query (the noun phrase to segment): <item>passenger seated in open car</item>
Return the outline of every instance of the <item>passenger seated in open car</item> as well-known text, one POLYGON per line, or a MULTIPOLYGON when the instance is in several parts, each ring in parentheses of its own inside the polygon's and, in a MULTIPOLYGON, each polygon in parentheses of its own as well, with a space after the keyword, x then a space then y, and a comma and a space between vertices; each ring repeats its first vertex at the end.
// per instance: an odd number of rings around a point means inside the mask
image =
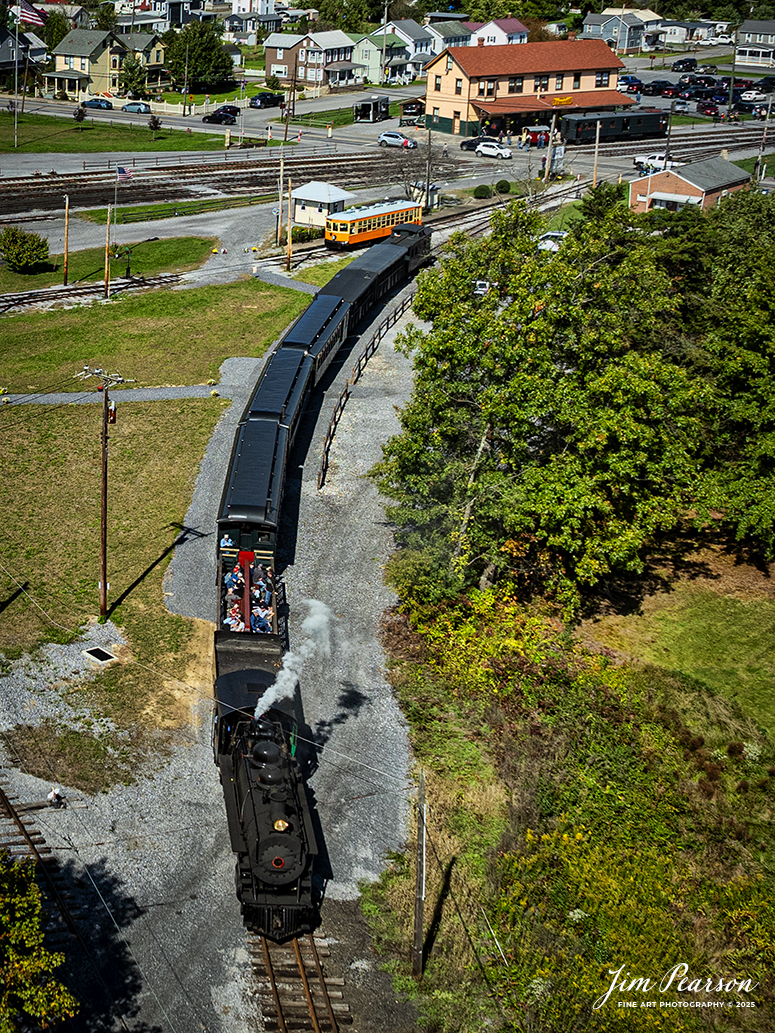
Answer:
POLYGON ((257 606, 252 608, 251 617, 251 631, 258 633, 263 633, 267 634, 271 632, 271 627, 269 620, 271 616, 270 612, 265 607, 257 606))

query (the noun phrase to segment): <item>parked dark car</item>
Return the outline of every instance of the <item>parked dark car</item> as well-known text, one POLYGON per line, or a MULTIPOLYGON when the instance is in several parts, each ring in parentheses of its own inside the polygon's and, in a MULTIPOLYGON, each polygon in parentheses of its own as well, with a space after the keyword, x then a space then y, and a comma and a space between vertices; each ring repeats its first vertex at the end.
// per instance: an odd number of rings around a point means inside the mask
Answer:
POLYGON ((711 100, 699 100, 696 106, 696 110, 700 114, 717 117, 719 113, 719 109, 716 103, 711 100))
POLYGON ((685 58, 673 62, 671 69, 672 71, 683 72, 691 72, 696 70, 698 66, 697 60, 693 58, 685 58))
POLYGON ((223 111, 217 111, 205 116, 202 119, 203 122, 208 123, 224 125, 235 125, 237 120, 234 115, 228 113, 223 111))
POLYGON ((249 104, 250 108, 264 108, 280 106, 284 100, 284 94, 268 93, 264 92, 258 94, 250 99, 249 104))
POLYGON ((660 96, 665 88, 671 87, 673 85, 670 81, 664 80, 654 80, 651 82, 642 85, 641 93, 646 96, 660 96))
POLYGON ((113 106, 111 102, 103 98, 93 98, 82 102, 81 106, 85 108, 95 108, 112 110, 113 106))
POLYGON ((768 76, 761 79, 757 85, 762 92, 769 93, 775 92, 775 77, 771 76, 768 76))
POLYGON ((231 115, 236 118, 240 117, 241 110, 238 106, 225 104, 215 109, 214 114, 226 114, 231 115))
POLYGON ((671 85, 671 86, 664 88, 662 92, 662 96, 669 98, 678 97, 682 91, 683 87, 678 85, 671 85))
POLYGON ((483 135, 478 137, 466 138, 460 141, 460 149, 466 151, 475 151, 479 144, 486 142, 498 142, 497 138, 489 136, 483 135))

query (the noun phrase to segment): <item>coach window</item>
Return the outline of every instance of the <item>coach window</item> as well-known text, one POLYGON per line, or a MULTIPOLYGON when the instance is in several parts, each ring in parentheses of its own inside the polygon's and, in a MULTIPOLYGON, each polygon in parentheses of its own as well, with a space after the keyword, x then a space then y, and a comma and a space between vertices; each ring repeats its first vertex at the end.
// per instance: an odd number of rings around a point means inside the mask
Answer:
POLYGON ((549 86, 549 75, 544 75, 542 76, 535 76, 534 81, 534 89, 536 93, 544 90, 548 90, 549 86))
POLYGON ((556 76, 555 85, 555 90, 559 91, 563 89, 563 85, 564 77, 562 74, 558 73, 556 76))
POLYGON ((441 75, 436 75, 435 77, 434 88, 436 92, 441 91, 441 87, 442 79, 441 75))
POLYGON ((511 94, 521 94, 523 91, 524 79, 521 77, 511 77, 508 81, 508 92, 511 94))
POLYGON ((610 72, 596 72, 595 83, 596 88, 607 87, 609 86, 610 76, 610 72))
POLYGON ((574 73, 573 82, 573 89, 576 90, 581 88, 581 73, 574 73))
POLYGON ((462 79, 457 78, 455 85, 455 95, 462 95, 462 87, 463 83, 462 79))

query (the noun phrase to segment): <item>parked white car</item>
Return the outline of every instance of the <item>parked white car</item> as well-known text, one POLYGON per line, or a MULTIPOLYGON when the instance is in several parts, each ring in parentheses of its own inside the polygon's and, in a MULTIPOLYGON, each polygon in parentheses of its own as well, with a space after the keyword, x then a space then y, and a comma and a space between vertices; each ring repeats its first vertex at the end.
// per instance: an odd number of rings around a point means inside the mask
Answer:
POLYGON ((766 94, 760 91, 754 90, 749 90, 741 93, 741 101, 760 103, 766 102, 768 98, 766 94))
POLYGON ((475 154, 479 156, 493 157, 497 159, 511 159, 513 156, 512 150, 508 147, 496 141, 484 141, 475 148, 475 154))
POLYGON ((567 231, 558 231, 549 231, 540 236, 538 245, 538 249, 557 253, 568 234, 567 231))
POLYGON ((658 171, 680 167, 686 163, 673 160, 668 160, 665 153, 656 153, 649 155, 642 155, 636 156, 633 160, 633 164, 639 168, 649 168, 658 171))

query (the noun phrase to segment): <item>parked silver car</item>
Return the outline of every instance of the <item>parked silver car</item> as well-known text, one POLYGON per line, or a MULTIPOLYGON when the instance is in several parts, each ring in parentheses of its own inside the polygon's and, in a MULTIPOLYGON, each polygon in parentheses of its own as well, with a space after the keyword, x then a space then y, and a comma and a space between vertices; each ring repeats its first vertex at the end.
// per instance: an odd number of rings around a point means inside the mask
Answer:
POLYGON ((386 131, 381 133, 378 139, 379 146, 384 147, 396 147, 413 148, 417 147, 417 141, 398 131, 386 131))

